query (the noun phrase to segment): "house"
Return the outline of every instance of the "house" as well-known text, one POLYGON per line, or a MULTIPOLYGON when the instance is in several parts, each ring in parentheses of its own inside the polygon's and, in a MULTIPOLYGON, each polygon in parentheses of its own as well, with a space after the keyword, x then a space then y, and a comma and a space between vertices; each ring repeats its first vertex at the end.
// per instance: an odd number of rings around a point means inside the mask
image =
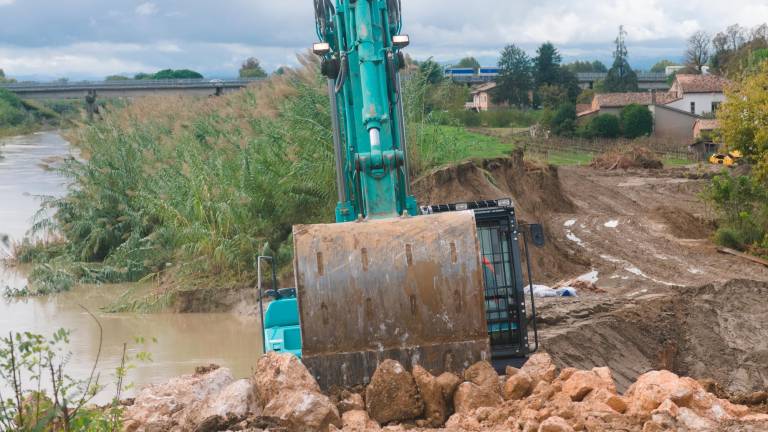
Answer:
POLYGON ((471 91, 472 101, 466 104, 466 109, 477 111, 479 112, 502 106, 493 102, 493 91, 497 86, 496 82, 488 82, 474 87, 471 91))
POLYGON ((666 92, 627 92, 625 93, 610 93, 596 94, 593 99, 590 109, 583 111, 577 111, 577 117, 581 118, 585 117, 589 118, 594 115, 603 114, 612 114, 618 116, 623 108, 631 104, 636 104, 646 106, 650 106, 654 104, 665 104, 674 99, 674 96, 666 92))
POLYGON ((721 103, 725 101, 724 89, 730 83, 727 79, 714 75, 705 75, 681 74, 676 76, 669 93, 674 94, 675 100, 668 104, 674 108, 692 113, 700 116, 704 116, 715 112, 721 103))
POLYGON ((690 144, 692 137, 691 132, 696 121, 700 119, 698 115, 673 107, 672 104, 664 104, 658 103, 649 106, 654 118, 654 128, 653 135, 657 137, 663 138, 671 142, 683 144, 690 144))
POLYGON ((698 141, 705 140, 712 140, 713 132, 719 128, 719 123, 717 119, 705 119, 701 118, 697 119, 693 127, 693 138, 698 141))
POLYGON ((689 146, 689 150, 696 155, 697 159, 701 161, 707 160, 711 154, 716 153, 720 147, 719 143, 714 141, 714 131, 719 128, 719 122, 715 119, 697 119, 693 127, 693 136, 694 142, 689 146))

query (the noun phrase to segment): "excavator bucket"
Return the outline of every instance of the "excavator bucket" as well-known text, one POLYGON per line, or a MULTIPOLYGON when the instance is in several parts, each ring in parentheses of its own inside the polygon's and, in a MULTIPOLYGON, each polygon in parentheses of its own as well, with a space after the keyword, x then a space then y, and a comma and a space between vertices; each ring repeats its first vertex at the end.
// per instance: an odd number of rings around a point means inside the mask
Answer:
POLYGON ((322 225, 294 226, 295 270, 303 344, 302 359, 322 388, 349 387, 368 383, 378 364, 386 359, 395 359, 406 365, 418 364, 435 374, 446 371, 459 372, 478 360, 491 359, 484 308, 484 292, 479 248, 474 213, 466 211, 423 216, 322 225))

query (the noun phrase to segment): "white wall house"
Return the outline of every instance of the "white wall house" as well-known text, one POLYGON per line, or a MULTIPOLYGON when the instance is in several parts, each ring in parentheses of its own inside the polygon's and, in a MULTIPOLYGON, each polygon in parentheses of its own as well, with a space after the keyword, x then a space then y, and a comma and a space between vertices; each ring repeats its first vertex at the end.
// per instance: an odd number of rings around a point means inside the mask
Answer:
POLYGON ((724 88, 728 85, 728 80, 718 76, 710 75, 677 75, 675 80, 670 90, 670 94, 672 94, 676 99, 666 104, 666 105, 679 110, 702 116, 716 111, 720 104, 725 101, 724 88))

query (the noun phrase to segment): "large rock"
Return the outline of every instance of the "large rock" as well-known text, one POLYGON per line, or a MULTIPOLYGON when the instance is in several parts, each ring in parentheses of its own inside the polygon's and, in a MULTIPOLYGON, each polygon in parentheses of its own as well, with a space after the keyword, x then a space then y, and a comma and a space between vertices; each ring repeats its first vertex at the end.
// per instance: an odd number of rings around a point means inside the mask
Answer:
POLYGON ((567 423, 565 419, 557 416, 553 416, 548 418, 541 423, 538 432, 574 432, 574 429, 567 423))
POLYGON ((423 403, 418 391, 414 378, 399 362, 388 359, 381 363, 373 375, 370 383, 366 388, 366 406, 369 416, 381 424, 385 424, 394 421, 401 421, 415 419, 422 415, 424 408, 423 403))
POLYGON ((442 426, 445 422, 448 416, 448 405, 442 388, 435 377, 422 367, 416 364, 413 369, 413 375, 422 400, 424 403, 424 419, 423 426, 436 427, 442 426))
POLYGON ((503 393, 504 399, 509 400, 516 400, 521 399, 529 394, 532 389, 532 379, 526 372, 518 372, 509 377, 504 384, 503 393))
POLYGON ((528 374, 533 379, 534 387, 539 381, 552 382, 558 375, 558 370, 548 353, 536 353, 529 358, 520 370, 520 371, 528 374))
POLYGON ((342 414, 348 411, 361 410, 365 410, 365 404, 362 395, 358 393, 354 393, 347 390, 343 390, 341 394, 341 399, 337 405, 340 413, 342 414))
POLYGON ((123 416, 124 422, 124 429, 129 432, 135 431, 140 432, 158 430, 168 430, 178 425, 180 419, 184 413, 184 409, 211 396, 216 394, 234 381, 229 369, 223 368, 205 369, 198 373, 176 377, 163 384, 153 385, 148 386, 139 392, 135 399, 134 404, 126 408, 123 416))
POLYGON ((484 407, 495 407, 499 405, 503 402, 501 395, 496 391, 488 386, 483 387, 471 382, 463 382, 458 388, 454 394, 453 400, 455 412, 461 414, 466 414, 473 410, 484 407))
POLYGON ((273 417, 289 425, 290 429, 295 432, 316 431, 323 431, 328 430, 329 426, 341 427, 342 423, 337 409, 327 396, 313 390, 305 389, 291 389, 282 391, 273 397, 263 410, 264 417, 273 417))
POLYGON ((256 365, 255 372, 251 379, 254 385, 256 393, 256 402, 263 408, 270 402, 272 398, 285 391, 292 390, 306 390, 320 393, 320 389, 316 381, 297 357, 291 354, 281 354, 270 352, 260 358, 256 365))
POLYGON ((464 372, 464 379, 486 389, 486 390, 501 394, 500 381, 498 374, 490 363, 486 361, 480 361, 467 368, 464 372))
POLYGON ((179 423, 183 425, 189 430, 193 430, 197 432, 218 431, 245 419, 249 416, 257 416, 261 414, 261 409, 255 401, 255 394, 252 382, 246 379, 241 379, 230 384, 217 393, 211 395, 186 407, 179 423))
POLYGON ((364 410, 351 410, 346 412, 342 415, 343 431, 355 432, 376 431, 381 429, 379 425, 369 417, 368 413, 364 410))
POLYGON ((600 399, 606 399, 611 395, 616 395, 616 387, 610 371, 606 368, 596 368, 590 371, 574 371, 562 384, 562 391, 575 402, 581 402, 589 395, 594 396, 598 394, 605 395, 600 399))
POLYGON ((444 372, 436 378, 438 384, 441 388, 444 396, 447 401, 452 401, 454 393, 462 381, 458 376, 450 372, 444 372))
POLYGON ((687 377, 680 377, 670 371, 652 371, 638 377, 637 381, 629 387, 624 396, 627 403, 627 413, 631 415, 647 416, 661 405, 667 398, 681 408, 691 409, 694 414, 708 420, 718 421, 742 417, 749 413, 749 409, 745 406, 733 404, 726 400, 720 399, 714 395, 705 391, 699 382, 687 377))

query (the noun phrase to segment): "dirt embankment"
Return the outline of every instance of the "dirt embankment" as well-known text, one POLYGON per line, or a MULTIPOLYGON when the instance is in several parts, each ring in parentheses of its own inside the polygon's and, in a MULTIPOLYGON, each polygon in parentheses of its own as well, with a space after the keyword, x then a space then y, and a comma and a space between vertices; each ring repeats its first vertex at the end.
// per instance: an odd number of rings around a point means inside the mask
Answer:
MULTIPOLYGON (((543 223, 548 240, 559 234, 551 228, 548 221, 551 214, 572 213, 576 208, 573 202, 563 193, 557 168, 552 166, 541 166, 525 161, 521 151, 516 151, 507 158, 499 158, 480 161, 466 161, 459 164, 434 170, 414 181, 413 190, 419 202, 425 204, 442 204, 504 198, 513 198, 520 223, 543 223)), ((548 241, 544 248, 532 251, 532 270, 539 280, 553 282, 567 275, 579 274, 589 268, 589 261, 576 254, 563 249, 560 242, 548 241)))
POLYGON ((544 342, 544 347, 559 365, 584 368, 606 365, 612 369, 620 390, 625 388, 640 375, 653 369, 665 369, 697 379, 711 379, 729 396, 738 399, 750 394, 768 389, 768 305, 765 301, 768 291, 768 283, 745 280, 734 280, 723 284, 688 287, 638 298, 624 303, 615 310, 593 315, 587 319, 570 321, 566 326, 560 323, 544 342))

